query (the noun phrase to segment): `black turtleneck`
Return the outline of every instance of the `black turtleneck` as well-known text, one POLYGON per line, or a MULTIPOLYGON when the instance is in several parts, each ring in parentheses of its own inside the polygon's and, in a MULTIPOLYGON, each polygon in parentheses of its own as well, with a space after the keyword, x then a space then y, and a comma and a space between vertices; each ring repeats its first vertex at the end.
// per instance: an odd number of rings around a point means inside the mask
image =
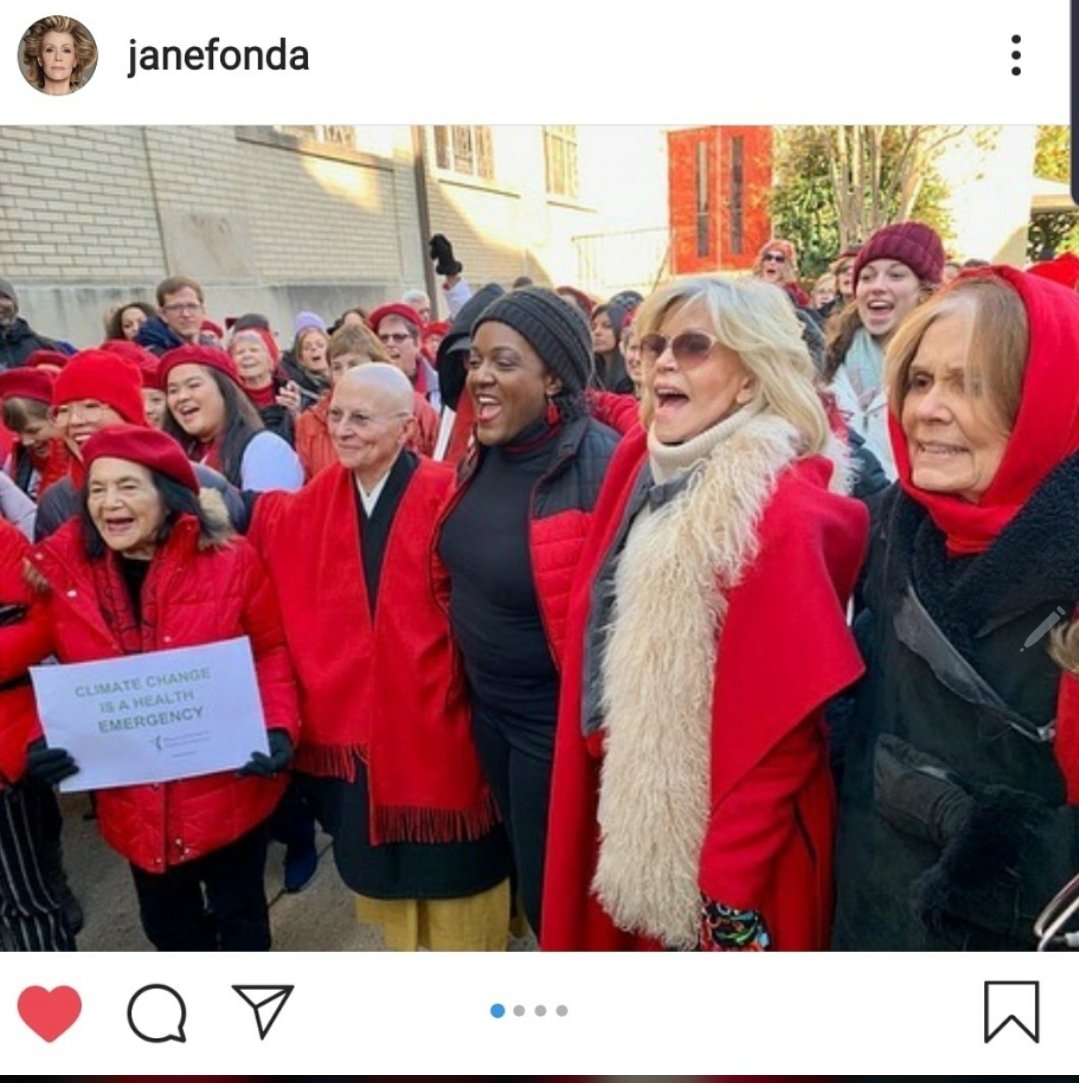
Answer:
POLYGON ((537 603, 529 546, 529 524, 532 492, 556 451, 558 430, 542 420, 525 429, 512 443, 486 449, 474 476, 444 525, 438 550, 450 573, 452 584, 450 613, 453 631, 462 652, 472 694, 474 710, 513 728, 553 728, 557 711, 558 680, 537 603))

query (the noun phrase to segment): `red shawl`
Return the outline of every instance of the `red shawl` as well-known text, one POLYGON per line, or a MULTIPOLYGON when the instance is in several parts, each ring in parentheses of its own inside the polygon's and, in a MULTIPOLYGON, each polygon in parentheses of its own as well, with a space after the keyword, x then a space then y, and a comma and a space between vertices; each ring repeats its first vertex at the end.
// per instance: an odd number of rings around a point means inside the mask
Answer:
POLYGON ((279 594, 291 654, 299 680, 302 728, 295 766, 312 774, 353 779, 356 756, 366 762, 369 779, 372 842, 442 842, 482 837, 497 821, 494 801, 484 779, 472 741, 465 681, 440 598, 448 594, 448 579, 434 555, 433 535, 438 513, 454 484, 451 467, 421 459, 397 508, 382 567, 375 618, 371 619, 361 556, 354 479, 339 463, 324 468, 300 493, 264 493, 257 504, 249 537, 261 553, 279 594))

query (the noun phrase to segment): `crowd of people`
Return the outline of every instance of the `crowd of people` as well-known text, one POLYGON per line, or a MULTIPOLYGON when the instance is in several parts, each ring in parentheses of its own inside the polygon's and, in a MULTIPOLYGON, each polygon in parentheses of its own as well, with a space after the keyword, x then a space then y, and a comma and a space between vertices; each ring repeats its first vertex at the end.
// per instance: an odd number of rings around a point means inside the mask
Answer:
POLYGON ((82 912, 65 876, 56 786, 81 770, 39 717, 28 670, 249 639, 266 743, 231 771, 94 790, 93 812, 104 840, 129 863, 143 931, 158 950, 268 950, 272 937, 264 883, 269 838, 286 841, 285 890, 302 891, 316 870, 315 823, 332 836, 334 864, 357 909, 394 950, 504 950, 512 928, 531 927, 542 950, 1032 950, 1036 918, 1079 871, 1079 259, 1068 254, 1027 268, 951 261, 931 227, 911 220, 886 226, 836 258, 827 275, 803 283, 793 243, 772 237, 747 277, 691 277, 597 301, 576 287, 469 285, 446 237, 431 238, 442 298, 414 290, 334 320, 298 312, 287 347, 263 314, 210 321, 200 283, 177 275, 158 284, 155 305, 133 300, 105 314, 103 343, 79 349, 27 326, 13 284, 0 278, 0 408, 11 446, 0 480, 0 945, 7 950, 74 950, 82 912))

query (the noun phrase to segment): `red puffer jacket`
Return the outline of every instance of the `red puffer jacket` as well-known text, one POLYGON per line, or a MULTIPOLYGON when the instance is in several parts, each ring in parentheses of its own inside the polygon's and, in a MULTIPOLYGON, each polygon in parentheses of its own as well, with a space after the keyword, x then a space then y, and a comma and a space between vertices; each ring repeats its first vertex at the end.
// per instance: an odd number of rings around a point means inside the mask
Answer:
MULTIPOLYGON (((536 598, 555 668, 561 671, 570 590, 601 485, 619 438, 615 432, 593 418, 585 416, 563 425, 550 466, 534 487, 529 525, 529 547, 536 598)), ((435 537, 436 550, 442 527, 478 469, 485 448, 477 443, 459 469, 457 488, 443 510, 435 537)))
MULTIPOLYGON (((48 607, 54 651, 64 663, 115 658, 129 653, 195 646, 242 636, 250 637, 266 727, 286 729, 295 745, 299 733, 297 693, 276 597, 255 551, 243 538, 222 547, 199 549, 199 524, 192 516, 182 516, 154 557, 142 590, 142 624, 136 627, 115 556, 92 561, 84 553, 81 522, 71 521, 34 551, 33 564, 51 585, 48 607)), ((172 782, 104 789, 97 792, 98 821, 105 840, 134 864, 153 873, 196 859, 237 840, 269 816, 284 790, 286 778, 240 777, 229 771, 172 782)))
POLYGON ((42 660, 50 653, 48 629, 44 618, 44 607, 32 595, 23 577, 23 562, 30 556, 30 544, 17 529, 5 520, 0 519, 0 607, 11 605, 28 607, 26 616, 11 623, 0 624, 0 789, 19 780, 25 772, 26 747, 37 729, 33 693, 26 670, 28 666, 42 660))

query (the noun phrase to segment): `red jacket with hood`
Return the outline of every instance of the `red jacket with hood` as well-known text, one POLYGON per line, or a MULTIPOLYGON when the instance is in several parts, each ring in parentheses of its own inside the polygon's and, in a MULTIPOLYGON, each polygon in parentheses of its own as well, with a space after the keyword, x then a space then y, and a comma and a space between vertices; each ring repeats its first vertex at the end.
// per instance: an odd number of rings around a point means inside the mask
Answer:
MULTIPOLYGON (((126 654, 202 645, 243 636, 250 637, 266 727, 284 729, 296 745, 299 715, 296 690, 276 597, 255 550, 241 537, 220 548, 199 548, 199 524, 192 516, 182 516, 154 556, 142 590, 142 622, 137 626, 114 554, 92 561, 84 553, 82 521, 71 520, 33 552, 33 563, 51 587, 46 601, 53 650, 64 663, 117 658, 126 654)), ((105 840, 133 864, 155 873, 200 858, 240 838, 270 815, 284 791, 287 778, 238 777, 235 770, 164 783, 110 788, 97 791, 98 823, 105 840)))

